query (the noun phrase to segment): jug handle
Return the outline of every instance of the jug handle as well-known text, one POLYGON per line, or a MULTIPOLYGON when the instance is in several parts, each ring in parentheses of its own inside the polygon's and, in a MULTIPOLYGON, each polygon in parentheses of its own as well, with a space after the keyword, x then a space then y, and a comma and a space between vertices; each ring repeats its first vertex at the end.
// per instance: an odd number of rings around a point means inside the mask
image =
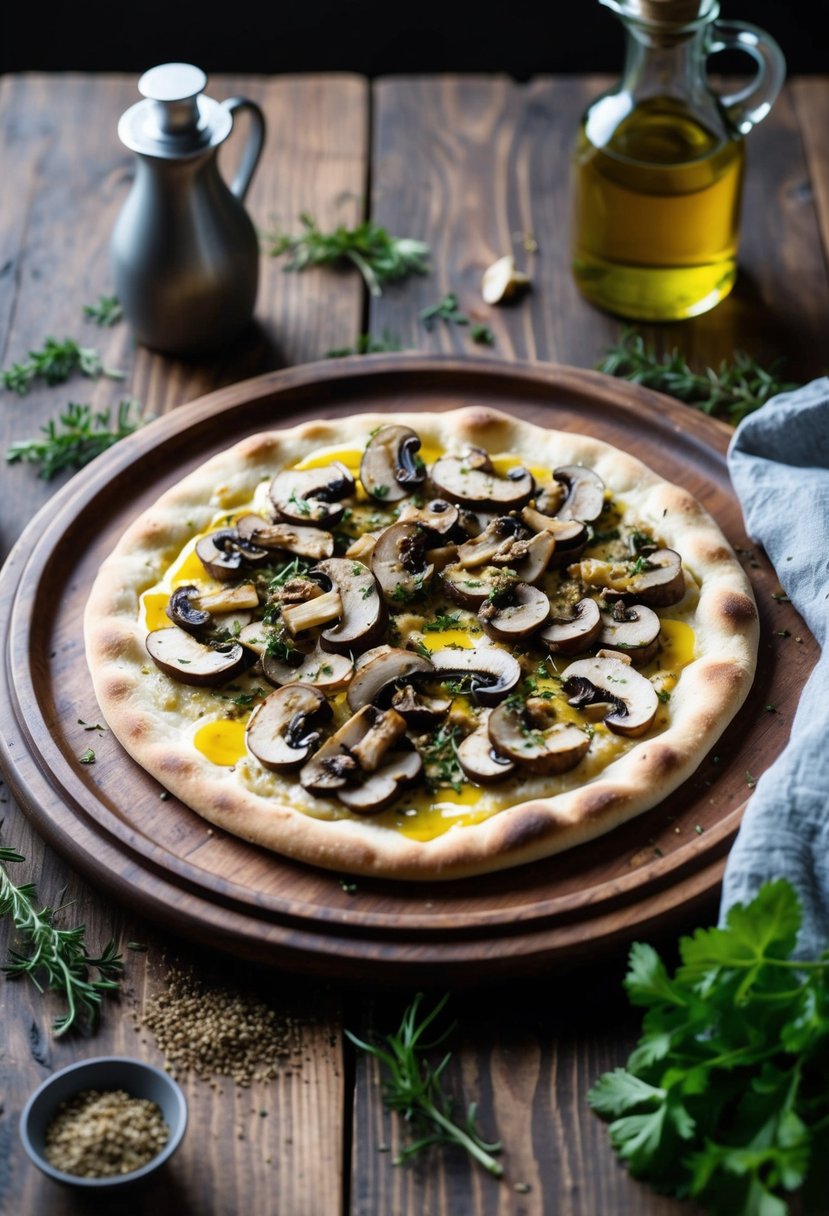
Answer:
POLYGON ((243 153, 239 167, 230 185, 231 192, 243 202, 263 149, 265 134, 265 121, 263 112, 257 103, 243 97, 233 97, 221 103, 234 115, 238 110, 246 110, 250 112, 252 126, 243 153))
POLYGON ((776 41, 762 29, 749 23, 734 21, 718 21, 713 24, 712 39, 707 48, 707 55, 713 55, 728 50, 737 50, 749 55, 754 61, 757 69, 753 78, 744 88, 735 93, 721 96, 720 100, 731 124, 739 133, 745 135, 768 114, 785 80, 786 68, 783 53, 776 41))

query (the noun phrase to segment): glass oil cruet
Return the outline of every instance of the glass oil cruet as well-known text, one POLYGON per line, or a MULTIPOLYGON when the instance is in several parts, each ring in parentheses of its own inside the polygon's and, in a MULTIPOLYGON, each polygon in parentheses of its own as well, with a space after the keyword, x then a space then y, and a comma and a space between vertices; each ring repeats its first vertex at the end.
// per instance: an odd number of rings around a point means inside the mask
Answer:
POLYGON ((708 311, 730 292, 736 277, 745 135, 767 115, 784 81, 785 63, 779 47, 764 31, 746 23, 718 21, 718 0, 599 0, 619 16, 626 31, 626 61, 621 81, 591 104, 582 121, 574 154, 572 228, 574 278, 584 297, 601 308, 627 318, 652 321, 684 319, 708 311), (727 96, 714 91, 707 77, 707 59, 714 54, 736 48, 752 57, 757 71, 743 89, 727 96))

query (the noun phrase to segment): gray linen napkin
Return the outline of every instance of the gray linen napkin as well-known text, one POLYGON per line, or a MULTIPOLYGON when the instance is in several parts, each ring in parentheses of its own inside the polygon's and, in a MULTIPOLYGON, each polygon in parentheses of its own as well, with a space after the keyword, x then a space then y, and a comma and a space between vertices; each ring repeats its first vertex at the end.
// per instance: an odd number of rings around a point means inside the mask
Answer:
POLYGON ((740 424, 728 450, 729 469, 750 536, 764 547, 784 589, 822 648, 822 655, 804 689, 785 750, 758 781, 727 863, 722 896, 721 919, 732 904, 751 900, 763 882, 779 877, 789 878, 801 898, 804 918, 797 951, 799 958, 813 957, 829 947, 829 655, 825 646, 829 617, 829 378, 821 378, 796 391, 780 394, 740 424))

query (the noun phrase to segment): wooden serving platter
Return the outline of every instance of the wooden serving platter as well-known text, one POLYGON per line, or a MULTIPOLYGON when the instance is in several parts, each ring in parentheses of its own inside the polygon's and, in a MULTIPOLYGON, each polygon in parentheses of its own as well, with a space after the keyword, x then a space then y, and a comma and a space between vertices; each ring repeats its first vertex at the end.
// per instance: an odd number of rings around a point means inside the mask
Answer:
POLYGON ((176 411, 118 444, 64 487, 30 524, 0 576, 0 610, 8 625, 3 651, 0 755, 10 787, 45 838, 91 880, 171 930, 262 961, 342 978, 453 984, 524 972, 587 956, 686 916, 715 891, 752 781, 778 754, 818 649, 789 604, 774 599, 776 576, 761 554, 752 553, 725 468, 728 428, 658 394, 590 372, 559 366, 402 356, 333 361, 270 374, 221 390, 176 411), (444 410, 472 404, 489 404, 540 425, 591 433, 632 453, 700 498, 743 557, 760 607, 762 634, 757 680, 745 706, 691 780, 659 807, 591 843, 542 862, 482 878, 417 884, 343 877, 289 861, 215 830, 171 797, 126 755, 109 732, 83 730, 100 719, 85 661, 81 626, 85 597, 99 565, 129 522, 181 476, 244 436, 318 417, 335 418, 365 411, 444 410), (96 762, 85 766, 78 758, 92 745, 96 762))

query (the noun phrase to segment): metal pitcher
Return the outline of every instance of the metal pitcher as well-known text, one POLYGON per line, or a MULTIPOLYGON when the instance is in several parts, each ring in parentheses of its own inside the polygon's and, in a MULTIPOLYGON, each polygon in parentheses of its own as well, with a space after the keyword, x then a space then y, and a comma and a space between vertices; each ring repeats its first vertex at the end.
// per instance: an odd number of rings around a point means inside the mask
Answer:
POLYGON ((115 290, 138 340, 155 350, 178 355, 204 354, 228 343, 242 331, 252 318, 258 285, 259 252, 257 235, 243 202, 264 144, 265 124, 261 109, 252 101, 238 96, 220 103, 202 94, 207 78, 197 66, 173 62, 153 68, 140 77, 138 89, 145 99, 124 112, 117 127, 120 140, 138 156, 134 183, 114 228, 111 247, 115 290), (232 131, 234 115, 242 108, 250 112, 252 125, 236 176, 228 187, 218 169, 217 150, 232 131))

